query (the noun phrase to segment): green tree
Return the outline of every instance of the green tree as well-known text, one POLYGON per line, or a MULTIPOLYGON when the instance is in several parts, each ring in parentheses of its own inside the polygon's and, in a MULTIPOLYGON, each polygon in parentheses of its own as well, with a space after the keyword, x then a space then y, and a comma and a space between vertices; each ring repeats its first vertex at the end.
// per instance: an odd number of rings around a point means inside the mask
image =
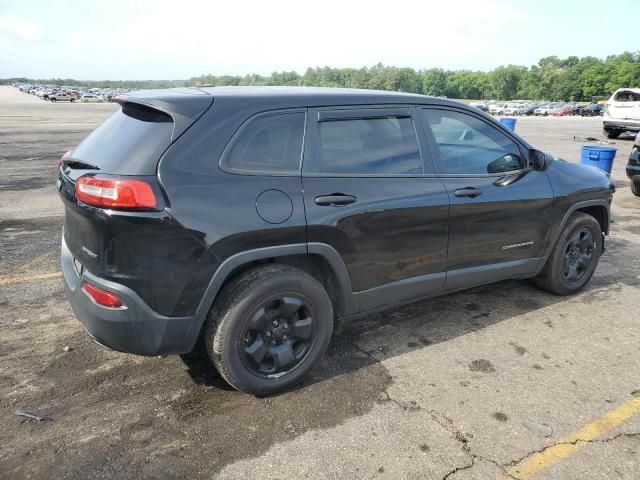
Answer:
POLYGON ((442 96, 446 94, 447 88, 447 73, 441 69, 434 68, 422 72, 422 90, 425 95, 442 96))

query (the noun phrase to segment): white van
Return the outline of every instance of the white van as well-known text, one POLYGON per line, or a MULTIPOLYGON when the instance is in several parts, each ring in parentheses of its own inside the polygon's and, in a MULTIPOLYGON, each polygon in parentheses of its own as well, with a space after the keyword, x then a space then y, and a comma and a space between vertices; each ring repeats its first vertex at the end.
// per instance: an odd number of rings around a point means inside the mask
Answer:
POLYGON ((605 135, 609 138, 616 138, 624 131, 636 132, 640 131, 640 88, 622 88, 614 92, 610 99, 604 104, 603 126, 605 135))

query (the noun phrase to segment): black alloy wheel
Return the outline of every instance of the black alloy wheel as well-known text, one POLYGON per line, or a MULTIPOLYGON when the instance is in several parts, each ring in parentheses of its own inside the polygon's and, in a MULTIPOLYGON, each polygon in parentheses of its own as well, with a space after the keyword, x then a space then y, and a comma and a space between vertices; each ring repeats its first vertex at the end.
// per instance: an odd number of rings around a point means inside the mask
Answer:
POLYGON ((246 323, 241 336, 241 343, 240 348, 242 360, 246 367, 255 374, 267 378, 272 378, 288 374, 301 364, 311 349, 315 340, 314 329, 315 314, 311 305, 303 296, 294 294, 285 294, 269 299, 259 306, 246 323))
POLYGON ((594 258, 594 251, 596 244, 593 238, 592 232, 586 228, 581 228, 572 235, 566 245, 565 249, 563 271, 563 278, 569 284, 575 284, 579 282, 589 269, 594 258))

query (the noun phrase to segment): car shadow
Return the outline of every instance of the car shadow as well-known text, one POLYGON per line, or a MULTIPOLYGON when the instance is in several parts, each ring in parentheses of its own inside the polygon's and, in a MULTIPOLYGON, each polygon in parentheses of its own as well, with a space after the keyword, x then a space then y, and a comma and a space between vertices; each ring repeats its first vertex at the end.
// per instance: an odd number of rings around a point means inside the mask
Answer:
MULTIPOLYGON (((533 313, 566 301, 568 297, 561 297, 540 290, 527 280, 508 280, 467 290, 463 292, 437 297, 344 323, 340 333, 334 335, 327 351, 322 360, 300 386, 312 385, 380 362, 419 349, 426 348, 516 317, 533 313)), ((607 250, 588 286, 579 295, 581 301, 587 303, 601 301, 600 292, 617 284, 640 285, 640 279, 637 275, 640 259, 629 262, 624 250, 635 251, 639 244, 618 238, 607 241, 607 250)), ((213 368, 204 347, 204 342, 200 341, 194 351, 181 357, 194 383, 225 390, 231 389, 213 368)), ((539 315, 540 328, 562 328, 561 319, 552 311, 539 315)))

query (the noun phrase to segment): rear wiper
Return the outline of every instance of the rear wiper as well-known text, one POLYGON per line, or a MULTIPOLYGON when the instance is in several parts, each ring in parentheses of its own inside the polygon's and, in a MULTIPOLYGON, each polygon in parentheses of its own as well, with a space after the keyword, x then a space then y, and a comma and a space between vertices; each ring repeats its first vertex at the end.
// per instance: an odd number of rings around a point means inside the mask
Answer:
POLYGON ((96 166, 82 161, 70 159, 69 160, 65 160, 63 161, 63 165, 73 169, 75 168, 80 169, 86 169, 99 170, 99 167, 96 166))

